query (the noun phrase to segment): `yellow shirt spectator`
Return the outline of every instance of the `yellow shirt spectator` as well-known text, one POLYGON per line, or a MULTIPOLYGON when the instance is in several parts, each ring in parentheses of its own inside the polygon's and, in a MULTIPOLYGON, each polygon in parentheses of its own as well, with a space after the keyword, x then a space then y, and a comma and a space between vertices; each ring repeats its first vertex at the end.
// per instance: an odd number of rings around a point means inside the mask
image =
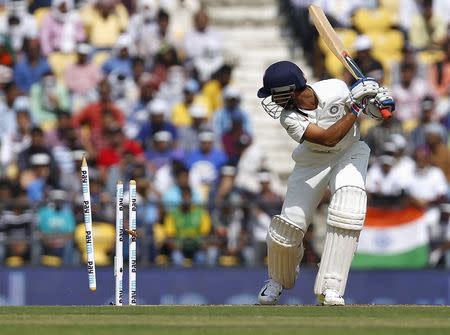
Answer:
POLYGON ((126 9, 122 3, 114 4, 114 2, 110 0, 101 0, 94 4, 85 6, 81 11, 81 17, 86 29, 89 43, 98 48, 109 48, 113 47, 118 37, 126 30, 128 23, 128 14, 126 9))
POLYGON ((231 79, 232 71, 232 67, 229 65, 223 65, 203 87, 202 94, 206 99, 209 107, 209 116, 211 117, 214 112, 223 106, 222 90, 230 83, 231 79))
POLYGON ((192 110, 197 113, 204 109, 205 113, 200 117, 208 117, 208 105, 206 100, 203 96, 199 95, 194 97, 193 101, 190 103, 183 101, 175 104, 172 110, 172 115, 171 120, 174 125, 178 127, 186 127, 192 125, 192 118, 197 116, 192 114, 192 110))
POLYGON ((219 81, 214 79, 215 80, 211 80, 204 85, 202 93, 205 97, 207 101, 208 105, 209 115, 210 116, 217 110, 223 106, 222 90, 222 86, 221 86, 219 81))

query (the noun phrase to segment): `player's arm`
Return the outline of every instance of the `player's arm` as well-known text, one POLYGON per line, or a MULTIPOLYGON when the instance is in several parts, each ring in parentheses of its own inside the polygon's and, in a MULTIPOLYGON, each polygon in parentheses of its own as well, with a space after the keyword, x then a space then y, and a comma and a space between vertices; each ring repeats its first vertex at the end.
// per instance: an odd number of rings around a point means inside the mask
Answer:
POLYGON ((352 127, 357 118, 357 114, 349 111, 345 115, 330 127, 326 129, 320 127, 314 124, 310 123, 306 129, 304 134, 303 139, 313 143, 331 147, 335 146, 339 141, 341 141, 352 127))

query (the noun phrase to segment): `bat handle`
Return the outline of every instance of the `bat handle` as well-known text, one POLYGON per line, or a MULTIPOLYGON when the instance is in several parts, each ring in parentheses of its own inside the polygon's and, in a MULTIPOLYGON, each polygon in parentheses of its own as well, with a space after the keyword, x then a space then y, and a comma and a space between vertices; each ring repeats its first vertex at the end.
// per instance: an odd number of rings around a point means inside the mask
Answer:
POLYGON ((392 117, 392 114, 389 108, 384 108, 380 110, 381 116, 382 116, 384 120, 388 119, 392 117))

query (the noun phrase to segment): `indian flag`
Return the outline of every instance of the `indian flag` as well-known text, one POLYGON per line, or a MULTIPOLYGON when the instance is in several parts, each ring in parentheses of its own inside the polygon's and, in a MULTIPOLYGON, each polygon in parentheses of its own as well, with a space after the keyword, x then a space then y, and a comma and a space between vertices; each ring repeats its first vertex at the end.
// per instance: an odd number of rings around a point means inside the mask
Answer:
POLYGON ((358 248, 352 264, 353 268, 421 268, 427 265, 428 257, 428 234, 425 213, 424 211, 416 208, 409 207, 401 209, 390 209, 368 208, 364 229, 361 233, 358 248))

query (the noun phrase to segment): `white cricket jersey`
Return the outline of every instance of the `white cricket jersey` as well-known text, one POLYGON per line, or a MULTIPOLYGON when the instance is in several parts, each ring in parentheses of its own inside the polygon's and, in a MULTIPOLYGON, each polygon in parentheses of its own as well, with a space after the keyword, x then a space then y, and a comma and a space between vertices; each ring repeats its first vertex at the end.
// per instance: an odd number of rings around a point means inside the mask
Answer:
POLYGON ((313 151, 339 151, 348 147, 360 139, 360 134, 358 128, 355 123, 344 138, 335 147, 329 147, 309 142, 303 139, 304 132, 310 123, 315 124, 322 128, 327 129, 346 114, 345 107, 348 103, 349 94, 350 92, 345 82, 337 79, 330 79, 317 82, 310 86, 314 91, 318 99, 318 107, 314 110, 283 110, 280 119, 280 124, 284 127, 291 138, 300 143, 296 150, 304 146, 313 151))

